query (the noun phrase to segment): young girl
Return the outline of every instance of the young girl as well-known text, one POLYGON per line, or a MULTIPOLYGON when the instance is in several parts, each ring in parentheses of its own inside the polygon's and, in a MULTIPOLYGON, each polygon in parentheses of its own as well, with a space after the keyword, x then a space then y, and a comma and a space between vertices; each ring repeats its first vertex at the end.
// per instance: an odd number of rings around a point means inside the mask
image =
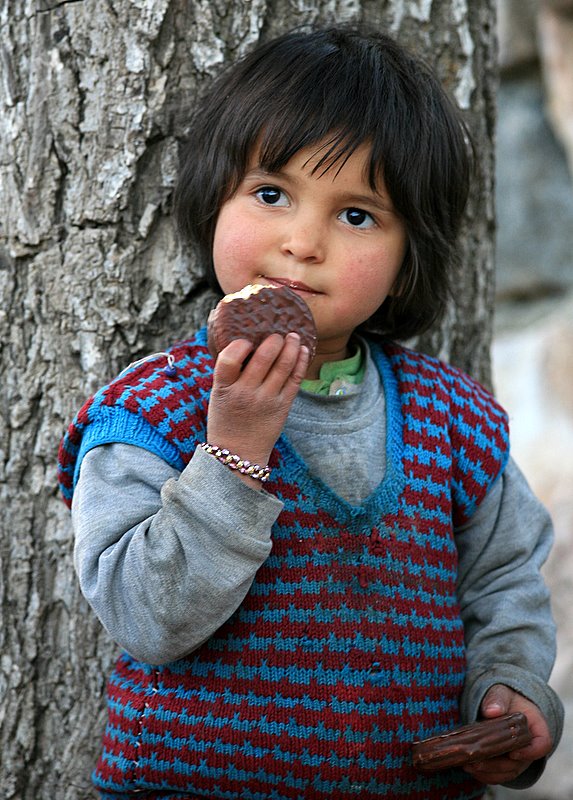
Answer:
POLYGON ((290 286, 309 303, 318 329, 318 350, 312 362, 297 333, 269 336, 255 351, 245 339, 231 342, 214 362, 206 349, 206 330, 130 368, 86 402, 60 446, 60 480, 72 513, 76 539, 75 562, 83 592, 110 634, 124 648, 109 683, 109 719, 94 780, 103 798, 247 798, 259 800, 404 797, 410 800, 483 797, 486 782, 522 786, 534 783, 561 734, 562 707, 547 683, 554 656, 554 632, 547 591, 538 572, 551 544, 550 522, 508 455, 507 418, 488 392, 459 370, 393 343, 425 330, 441 316, 447 299, 453 246, 469 188, 468 137, 460 117, 428 69, 386 36, 341 29, 289 34, 260 47, 216 81, 193 119, 176 197, 180 225, 198 249, 213 287, 227 294, 257 281, 290 286), (533 742, 510 755, 424 777, 412 768, 411 742, 481 717, 493 717, 519 710, 527 716, 533 742), (217 446, 271 469, 267 483, 231 470, 216 457, 217 446))

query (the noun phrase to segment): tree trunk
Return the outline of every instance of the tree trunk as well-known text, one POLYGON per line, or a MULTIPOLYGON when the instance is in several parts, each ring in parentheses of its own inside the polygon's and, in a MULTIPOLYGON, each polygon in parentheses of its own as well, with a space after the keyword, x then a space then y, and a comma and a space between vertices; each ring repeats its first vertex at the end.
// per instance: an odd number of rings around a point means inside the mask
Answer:
POLYGON ((192 332, 205 318, 211 300, 190 254, 179 249, 169 213, 179 142, 185 128, 180 109, 193 103, 204 80, 259 41, 300 23, 363 20, 389 30, 427 55, 464 109, 477 142, 479 171, 466 220, 456 298, 443 325, 418 343, 488 382, 493 288, 493 147, 495 75, 494 12, 492 0, 234 0, 0 0, 1 49, 0 204, 0 346, 2 350, 0 385, 0 522, 0 793, 4 800, 80 800, 92 796, 89 775, 100 746, 105 681, 116 649, 79 594, 72 563, 70 517, 55 489, 56 451, 62 433, 82 401, 128 363, 192 332))

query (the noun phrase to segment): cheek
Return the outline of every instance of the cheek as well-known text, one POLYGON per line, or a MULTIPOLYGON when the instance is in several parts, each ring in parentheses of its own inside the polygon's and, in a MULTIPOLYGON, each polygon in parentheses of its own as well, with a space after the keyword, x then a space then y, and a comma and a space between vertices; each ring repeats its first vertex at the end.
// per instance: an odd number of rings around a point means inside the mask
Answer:
POLYGON ((213 261, 216 275, 223 291, 227 292, 239 290, 249 281, 244 278, 244 271, 253 265, 257 249, 257 242, 252 226, 242 223, 236 214, 229 213, 229 210, 224 207, 219 214, 213 242, 213 261))
POLYGON ((345 267, 338 275, 336 298, 338 307, 336 313, 340 319, 345 318, 356 325, 364 321, 377 311, 392 290, 401 265, 402 248, 383 248, 377 247, 363 253, 362 257, 348 253, 345 267))
POLYGON ((245 249, 249 238, 241 235, 241 226, 236 223, 236 216, 232 214, 225 205, 219 214, 215 230, 213 245, 213 256, 215 264, 219 263, 223 264, 235 254, 238 254, 245 249))
POLYGON ((350 270, 346 271, 340 285, 343 294, 350 299, 360 299, 362 303, 371 304, 374 308, 378 307, 388 294, 394 282, 398 270, 393 263, 389 264, 378 252, 375 257, 361 262, 354 261, 350 270))

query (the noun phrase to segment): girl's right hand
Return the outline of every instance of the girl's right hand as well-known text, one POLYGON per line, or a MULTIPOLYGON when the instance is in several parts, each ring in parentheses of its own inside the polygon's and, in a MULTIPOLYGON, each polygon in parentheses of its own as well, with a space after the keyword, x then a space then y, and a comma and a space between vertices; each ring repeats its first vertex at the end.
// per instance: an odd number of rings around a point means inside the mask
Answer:
MULTIPOLYGON (((262 466, 267 464, 272 450, 282 431, 292 404, 309 366, 309 353, 307 347, 301 346, 299 334, 290 333, 284 338, 278 334, 273 334, 263 341, 253 353, 252 343, 242 339, 232 341, 219 355, 214 368, 213 385, 208 412, 207 441, 262 466), (250 360, 245 365, 245 360, 252 353, 250 360)), ((237 475, 256 488, 260 488, 260 482, 236 472, 237 475)))

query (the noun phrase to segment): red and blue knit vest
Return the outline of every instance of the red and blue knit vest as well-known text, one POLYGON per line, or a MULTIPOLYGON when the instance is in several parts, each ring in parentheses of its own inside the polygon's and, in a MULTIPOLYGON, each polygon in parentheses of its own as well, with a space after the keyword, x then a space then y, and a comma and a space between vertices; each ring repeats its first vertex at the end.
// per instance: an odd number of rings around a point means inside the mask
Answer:
MULTIPOLYGON (((118 660, 108 686, 108 722, 94 780, 103 797, 113 800, 132 798, 246 798, 250 800, 371 799, 444 800, 482 797, 484 788, 459 769, 422 777, 411 767, 411 742, 459 724, 458 702, 465 678, 464 636, 456 594, 457 563, 453 529, 471 516, 503 469, 508 456, 507 417, 484 388, 459 371, 432 358, 392 344, 370 346, 383 381, 387 410, 387 470, 381 485, 361 505, 351 506, 314 477, 283 435, 271 455, 272 476, 266 488, 285 504, 272 532, 273 548, 241 606, 210 640, 186 658, 158 667, 140 663, 125 653, 118 660)), ((191 340, 171 349, 177 374, 168 376, 161 359, 138 366, 93 396, 77 415, 60 447, 60 484, 69 503, 80 459, 88 448, 114 440, 145 446, 182 470, 203 438, 213 366, 203 329, 191 340)))

